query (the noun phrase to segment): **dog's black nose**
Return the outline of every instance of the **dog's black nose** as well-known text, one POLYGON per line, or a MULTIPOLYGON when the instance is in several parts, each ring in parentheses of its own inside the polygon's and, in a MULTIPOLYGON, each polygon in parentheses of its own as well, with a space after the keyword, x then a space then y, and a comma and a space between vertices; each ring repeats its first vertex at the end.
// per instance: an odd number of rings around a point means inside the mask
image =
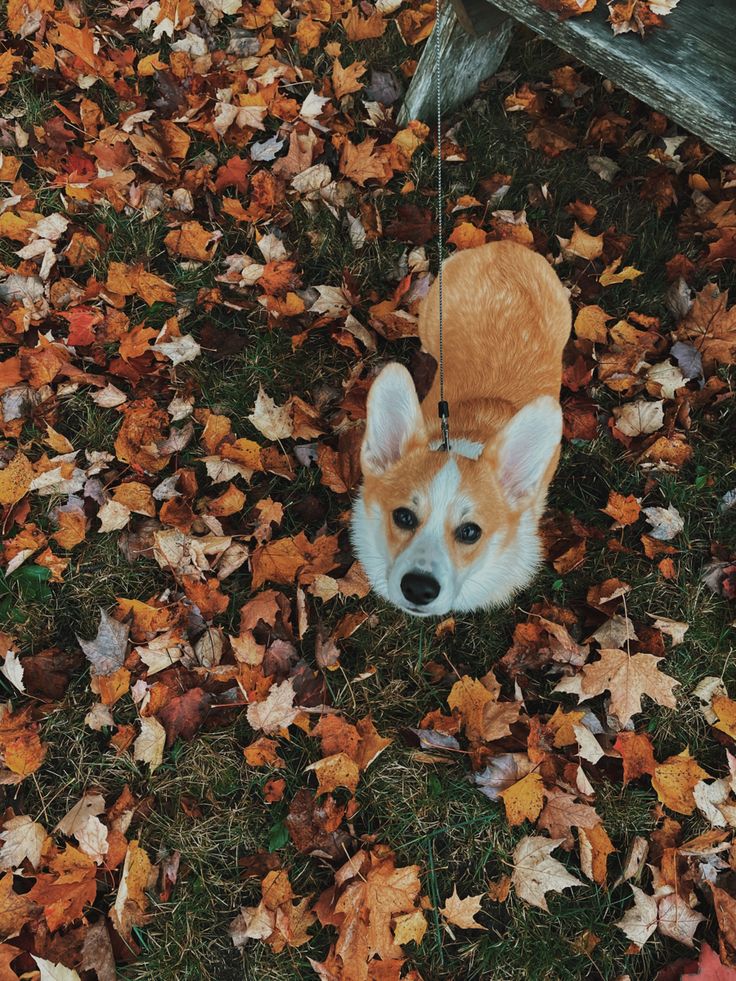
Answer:
POLYGON ((441 587, 435 578, 427 574, 415 572, 405 574, 401 581, 401 590, 406 599, 412 604, 418 606, 426 605, 433 601, 438 595, 441 587))

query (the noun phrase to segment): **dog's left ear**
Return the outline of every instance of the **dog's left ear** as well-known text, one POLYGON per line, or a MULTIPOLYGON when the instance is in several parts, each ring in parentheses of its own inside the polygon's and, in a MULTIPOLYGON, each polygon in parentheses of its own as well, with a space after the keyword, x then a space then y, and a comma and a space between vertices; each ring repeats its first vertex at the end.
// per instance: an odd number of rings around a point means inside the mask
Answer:
POLYGON ((523 505, 524 500, 535 496, 560 442, 562 433, 562 413, 558 401, 548 396, 541 396, 521 409, 506 425, 490 448, 494 454, 498 465, 498 478, 511 505, 515 507, 523 505))
POLYGON ((423 419, 413 380, 407 369, 398 363, 391 363, 383 369, 373 383, 368 395, 366 429, 361 451, 361 465, 363 472, 378 476, 398 460, 410 437, 414 435, 421 435, 424 430, 423 419))

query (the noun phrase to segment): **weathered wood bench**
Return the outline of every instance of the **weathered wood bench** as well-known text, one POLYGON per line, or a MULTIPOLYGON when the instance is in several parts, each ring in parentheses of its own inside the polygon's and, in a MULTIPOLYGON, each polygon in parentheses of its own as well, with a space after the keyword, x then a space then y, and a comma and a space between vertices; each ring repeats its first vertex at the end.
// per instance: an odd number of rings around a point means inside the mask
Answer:
MULTIPOLYGON (((635 96, 730 157, 736 160, 736 3, 732 0, 683 0, 665 19, 666 26, 650 31, 644 40, 632 33, 614 36, 607 20, 607 7, 603 1, 589 14, 563 21, 531 0, 453 0, 446 2, 434 31, 439 32, 443 71, 443 113, 452 110, 474 94, 480 81, 494 73, 502 62, 516 21, 524 24, 635 96)), ((400 121, 416 118, 432 122, 436 104, 434 85, 435 34, 425 47, 401 111, 400 121)))

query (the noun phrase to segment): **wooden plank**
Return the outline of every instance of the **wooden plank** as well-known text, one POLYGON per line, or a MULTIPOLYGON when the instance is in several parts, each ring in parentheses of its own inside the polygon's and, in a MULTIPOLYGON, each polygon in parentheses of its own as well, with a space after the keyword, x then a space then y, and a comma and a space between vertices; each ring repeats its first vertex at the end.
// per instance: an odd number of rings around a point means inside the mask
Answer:
POLYGON ((450 0, 462 29, 468 34, 474 37, 479 37, 488 33, 499 26, 507 17, 487 0, 450 0))
POLYGON ((435 32, 439 32, 442 73, 442 112, 449 112, 474 94, 480 82, 495 72, 506 53, 514 22, 482 0, 475 0, 483 5, 463 12, 463 20, 473 22, 477 31, 481 23, 489 29, 481 36, 471 36, 464 31, 454 6, 464 0, 455 0, 444 5, 439 20, 425 46, 398 117, 399 124, 403 126, 411 119, 419 119, 426 122, 434 121, 436 113, 435 70, 435 32))
POLYGON ((493 0, 493 5, 531 28, 632 94, 732 158, 736 158, 736 7, 732 0, 683 0, 665 19, 666 27, 652 30, 644 39, 632 34, 614 36, 606 19, 607 7, 600 3, 592 13, 564 21, 537 6, 534 0, 493 0))

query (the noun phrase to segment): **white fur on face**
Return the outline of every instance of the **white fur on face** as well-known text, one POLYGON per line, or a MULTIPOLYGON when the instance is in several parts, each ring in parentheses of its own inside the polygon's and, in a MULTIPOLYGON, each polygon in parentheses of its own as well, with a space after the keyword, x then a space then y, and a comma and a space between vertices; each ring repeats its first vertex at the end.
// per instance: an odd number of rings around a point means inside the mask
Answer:
POLYGON ((443 616, 452 611, 465 612, 503 603, 530 581, 540 561, 540 549, 537 537, 537 526, 540 508, 539 504, 524 512, 519 521, 515 538, 502 550, 500 533, 490 534, 485 528, 478 557, 470 566, 458 570, 451 562, 446 545, 446 528, 454 529, 464 521, 473 521, 474 503, 461 487, 459 469, 451 455, 447 463, 427 487, 417 488, 408 504, 423 520, 405 549, 392 562, 385 534, 385 514, 378 503, 366 504, 362 494, 355 503, 352 526, 352 537, 354 549, 375 591, 399 608, 417 616, 443 616), (408 572, 424 572, 432 575, 440 585, 440 593, 431 603, 419 608, 410 605, 401 591, 401 580, 408 572))

